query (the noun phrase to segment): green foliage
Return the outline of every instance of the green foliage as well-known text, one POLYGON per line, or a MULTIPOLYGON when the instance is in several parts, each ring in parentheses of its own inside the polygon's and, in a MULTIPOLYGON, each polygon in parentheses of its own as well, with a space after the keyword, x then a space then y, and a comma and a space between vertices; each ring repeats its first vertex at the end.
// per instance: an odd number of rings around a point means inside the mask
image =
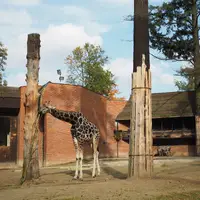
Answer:
POLYGON ((121 131, 116 131, 114 134, 114 139, 118 142, 122 140, 122 136, 123 136, 121 131))
MULTIPOLYGON (((193 69, 198 67, 198 65, 195 61, 194 55, 195 53, 195 45, 199 41, 195 41, 194 34, 196 27, 193 22, 194 18, 193 7, 196 6, 197 10, 197 16, 200 12, 200 2, 189 0, 188 1, 182 0, 171 0, 170 2, 164 3, 160 6, 149 6, 150 14, 150 34, 151 48, 156 49, 164 55, 166 59, 174 60, 179 61, 186 61, 193 65, 191 67, 181 68, 177 72, 176 76, 180 76, 185 79, 181 81, 176 80, 175 84, 179 90, 195 90, 195 74, 193 69)), ((199 31, 199 26, 198 21, 198 15, 197 18, 197 22, 196 24, 199 31)))
MULTIPOLYGON (((192 23, 192 12, 193 0, 184 1, 186 0, 172 0, 169 2, 165 2, 160 6, 149 6, 149 10, 150 14, 149 18, 150 32, 150 43, 151 41, 150 47, 157 50, 164 55, 166 59, 175 60, 188 61, 193 62, 194 56, 193 26, 192 23)), ((200 8, 198 8, 198 12, 200 12, 200 8)))
POLYGON ((3 44, 0 42, 0 71, 4 71, 5 69, 5 68, 7 57, 8 53, 7 55, 7 48, 5 48, 3 44))
POLYGON ((5 67, 7 58, 8 53, 7 55, 7 50, 1 42, 0 43, 0 86, 7 86, 7 81, 5 80, 3 80, 3 72, 5 71, 5 67))
POLYGON ((177 74, 174 75, 179 76, 184 78, 184 80, 175 80, 175 86, 181 91, 190 91, 195 89, 195 84, 194 73, 194 69, 191 65, 191 67, 181 67, 180 70, 176 70, 177 74))
POLYGON ((68 67, 68 75, 66 81, 67 83, 71 84, 84 86, 94 92, 96 92, 106 96, 109 96, 109 94, 115 84, 115 82, 114 75, 108 70, 103 69, 104 65, 108 63, 108 56, 106 56, 104 51, 100 46, 96 46, 92 44, 86 43, 83 48, 79 47, 75 48, 72 52, 72 54, 67 56, 66 61, 66 63, 68 67))
POLYGON ((7 86, 8 84, 6 80, 4 79, 3 81, 3 75, 1 71, 0 74, 0 86, 7 86))

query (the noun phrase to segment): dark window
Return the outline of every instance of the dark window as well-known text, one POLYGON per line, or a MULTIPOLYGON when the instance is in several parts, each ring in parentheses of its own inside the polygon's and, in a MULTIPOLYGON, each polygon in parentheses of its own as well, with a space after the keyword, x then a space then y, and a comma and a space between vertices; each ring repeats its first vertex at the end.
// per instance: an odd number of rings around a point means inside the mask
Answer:
POLYGON ((194 117, 179 117, 175 118, 168 118, 156 119, 152 119, 152 129, 155 130, 180 130, 185 129, 194 130, 195 128, 195 121, 194 117))
POLYGON ((154 139, 153 141, 153 145, 155 146, 170 145, 168 146, 173 145, 195 145, 196 141, 195 138, 172 138, 174 139, 168 138, 170 139, 154 139))
POLYGON ((162 123, 161 119, 153 119, 152 122, 152 129, 155 130, 161 130, 162 128, 162 123))
POLYGON ((171 118, 170 118, 163 119, 163 123, 162 121, 163 125, 163 130, 172 130, 173 126, 173 120, 171 118))
POLYGON ((173 118, 173 130, 179 130, 183 129, 183 118, 173 118))
POLYGON ((195 128, 195 118, 193 117, 187 117, 189 118, 184 118, 183 121, 184 127, 185 129, 194 130, 195 128))
POLYGON ((5 146, 9 145, 8 142, 9 144, 8 138, 10 131, 10 119, 7 117, 0 117, 0 146, 5 146))

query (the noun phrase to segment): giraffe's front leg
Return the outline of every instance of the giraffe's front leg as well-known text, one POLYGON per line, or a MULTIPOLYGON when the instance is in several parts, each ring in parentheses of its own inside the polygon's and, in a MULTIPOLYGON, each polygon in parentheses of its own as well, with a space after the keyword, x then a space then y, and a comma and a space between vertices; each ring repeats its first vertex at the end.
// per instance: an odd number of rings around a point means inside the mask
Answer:
POLYGON ((93 166, 92 177, 95 178, 96 176, 96 152, 94 152, 93 155, 93 166))
POLYGON ((78 174, 79 160, 79 152, 78 143, 76 138, 74 138, 74 143, 76 154, 76 164, 75 175, 73 179, 77 179, 78 178, 78 174))

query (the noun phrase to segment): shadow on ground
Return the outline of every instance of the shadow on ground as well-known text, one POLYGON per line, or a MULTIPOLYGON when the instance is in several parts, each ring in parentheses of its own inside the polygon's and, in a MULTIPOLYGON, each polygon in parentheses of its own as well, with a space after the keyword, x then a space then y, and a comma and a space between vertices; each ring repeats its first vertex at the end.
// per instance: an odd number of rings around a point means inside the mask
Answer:
POLYGON ((111 175, 113 178, 120 179, 126 179, 127 178, 127 174, 119 171, 119 170, 116 169, 110 166, 104 164, 104 167, 102 167, 102 171, 106 173, 107 175, 111 175))
MULTIPOLYGON (((106 177, 111 176, 111 177, 116 179, 120 179, 122 180, 127 178, 127 173, 124 173, 119 170, 117 170, 117 167, 115 168, 105 164, 103 165, 105 166, 101 167, 101 172, 100 177, 106 177)), ((53 172, 47 172, 40 174, 43 176, 64 174, 69 176, 74 177, 75 173, 75 170, 70 170, 72 169, 67 170, 66 168, 66 170, 60 169, 60 171, 57 170, 53 172)), ((84 169, 83 167, 83 175, 86 175, 86 177, 92 177, 92 168, 90 169, 84 169)))

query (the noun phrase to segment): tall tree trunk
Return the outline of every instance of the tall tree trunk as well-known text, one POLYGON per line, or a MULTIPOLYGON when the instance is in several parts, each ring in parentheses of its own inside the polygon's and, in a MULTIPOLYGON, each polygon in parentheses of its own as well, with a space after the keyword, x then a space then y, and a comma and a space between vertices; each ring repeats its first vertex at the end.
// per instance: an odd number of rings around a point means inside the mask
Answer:
POLYGON ((25 110, 24 133, 24 152, 23 169, 22 173, 21 182, 22 183, 27 180, 30 180, 34 178, 38 178, 40 175, 39 170, 39 166, 38 143, 38 89, 38 79, 39 71, 40 49, 40 35, 38 34, 29 34, 28 36, 27 47, 27 69, 26 80, 27 84, 25 96, 25 104, 24 102, 25 110))
POLYGON ((199 44, 198 23, 197 2, 197 0, 192 0, 193 3, 192 8, 192 18, 193 32, 194 50, 194 70, 195 80, 196 98, 196 114, 195 118, 196 124, 196 153, 199 157, 200 155, 200 48, 199 44))
POLYGON ((144 53, 145 57, 145 63, 147 67, 147 70, 150 66, 149 55, 149 35, 148 16, 148 0, 134 0, 134 39, 133 37, 134 43, 134 60, 133 71, 136 72, 137 68, 137 66, 141 66, 142 64, 142 56, 144 53))

